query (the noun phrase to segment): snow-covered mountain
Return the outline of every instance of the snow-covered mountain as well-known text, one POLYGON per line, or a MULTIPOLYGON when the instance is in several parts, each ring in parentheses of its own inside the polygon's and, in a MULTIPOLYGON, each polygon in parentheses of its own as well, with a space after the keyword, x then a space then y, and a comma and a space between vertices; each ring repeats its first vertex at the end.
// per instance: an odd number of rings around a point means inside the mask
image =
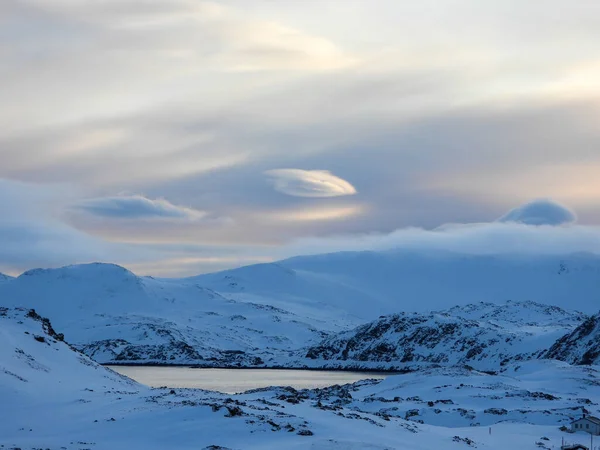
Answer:
POLYGON ((11 281, 0 286, 0 305, 33 308, 51 319, 65 334, 68 341, 99 362, 128 362, 194 363, 211 366, 228 365, 261 365, 265 361, 322 338, 325 333, 343 329, 353 322, 342 312, 328 314, 298 306, 294 312, 249 299, 242 301, 234 300, 193 282, 176 280, 164 280, 137 276, 122 267, 108 264, 88 264, 54 269, 32 270, 11 281))
POLYGON ((586 320, 572 332, 567 334, 557 341, 548 351, 544 353, 543 357, 552 359, 556 359, 568 362, 572 364, 579 364, 583 365, 596 364, 600 363, 600 314, 591 317, 586 320))
MULTIPOLYGON (((329 304, 336 304, 355 314, 368 319, 374 319, 381 315, 403 312, 423 312, 482 302, 501 303, 508 301, 530 301, 583 311, 588 314, 595 314, 598 308, 597 301, 600 294, 600 256, 593 254, 547 255, 469 255, 437 251, 426 252, 392 250, 377 252, 350 252, 294 258, 278 263, 283 267, 294 270, 298 274, 309 275, 336 282, 364 294, 362 299, 348 298, 343 294, 328 299, 329 304)), ((228 275, 236 276, 234 271, 228 275)))
POLYGON ((558 448, 564 438, 572 443, 589 443, 588 434, 568 434, 559 429, 585 413, 597 415, 600 411, 600 375, 595 368, 570 365, 555 361, 531 361, 508 366, 502 375, 491 375, 463 368, 433 368, 417 373, 392 376, 383 381, 365 380, 354 384, 311 390, 298 390, 288 387, 274 387, 233 395, 192 389, 150 388, 118 375, 71 348, 49 321, 26 309, 0 308, 0 399, 0 448, 49 448, 110 450, 119 449, 281 449, 369 449, 376 450, 413 449, 417 450, 481 448, 490 450, 558 448))
POLYGON ((531 302, 508 302, 503 305, 480 303, 427 314, 415 313, 404 313, 387 316, 350 330, 329 337, 306 352, 306 357, 314 360, 317 366, 355 368, 404 369, 418 363, 430 363, 446 365, 469 365, 482 370, 497 370, 511 361, 535 358, 545 351, 558 339, 578 326, 585 318, 584 314, 531 302))
MULTIPOLYGON (((420 324, 425 327, 449 321, 465 332, 465 339, 473 332, 498 358, 514 351, 492 341, 514 336, 514 325, 526 330, 529 322, 536 330, 548 328, 554 330, 542 333, 547 338, 562 327, 566 333, 571 332, 558 309, 544 313, 525 307, 504 312, 493 310, 493 304, 535 302, 596 313, 594 302, 600 293, 600 257, 586 254, 563 256, 478 256, 441 252, 386 251, 382 252, 351 252, 293 258, 276 263, 260 264, 222 272, 181 279, 162 279, 137 276, 124 268, 109 264, 95 264, 32 270, 0 284, 0 305, 33 308, 54 321, 71 343, 99 362, 194 363, 205 366, 262 366, 289 365, 299 349, 315 345, 330 335, 346 331, 384 315, 397 314, 395 321, 413 320, 411 314, 446 309, 451 318, 434 316, 420 324), (463 306, 484 301, 492 309, 471 312, 463 306), (487 314, 505 314, 497 317, 482 317, 487 314), (489 325, 474 326, 483 320, 489 325), (500 330, 500 337, 493 335, 496 329, 500 330), (456 304, 463 310, 451 310, 456 304)), ((538 352, 542 339, 529 348, 523 342, 536 340, 517 333, 513 346, 525 352, 538 352)), ((460 360, 459 355, 449 355, 448 361, 460 360)))

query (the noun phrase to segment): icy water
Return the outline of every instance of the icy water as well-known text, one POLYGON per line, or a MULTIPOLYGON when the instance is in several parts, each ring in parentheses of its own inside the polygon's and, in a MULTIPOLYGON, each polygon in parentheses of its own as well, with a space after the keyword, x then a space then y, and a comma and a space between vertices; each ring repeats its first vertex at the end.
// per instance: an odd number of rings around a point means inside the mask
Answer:
POLYGON ((331 371, 291 370, 257 369, 206 369, 183 367, 117 366, 106 366, 139 382, 153 387, 190 388, 197 388, 228 393, 236 393, 258 388, 273 386, 291 386, 297 389, 326 387, 338 384, 352 383, 364 379, 381 379, 386 378, 387 374, 378 373, 331 371))

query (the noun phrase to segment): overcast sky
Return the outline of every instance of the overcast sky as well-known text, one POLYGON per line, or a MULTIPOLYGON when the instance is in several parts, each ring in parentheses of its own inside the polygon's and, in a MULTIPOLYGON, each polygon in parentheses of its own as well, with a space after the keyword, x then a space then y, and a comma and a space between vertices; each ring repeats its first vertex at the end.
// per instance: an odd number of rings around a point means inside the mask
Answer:
POLYGON ((191 0, 1 0, 0 13, 0 270, 15 275, 26 269, 100 260, 123 264, 141 274, 186 275, 291 256, 297 253, 420 245, 488 251, 519 249, 533 240, 532 252, 550 248, 562 251, 599 250, 600 234, 600 2, 557 0, 302 0, 224 0, 216 3, 191 0), (539 198, 558 203, 538 203, 511 211, 539 198))

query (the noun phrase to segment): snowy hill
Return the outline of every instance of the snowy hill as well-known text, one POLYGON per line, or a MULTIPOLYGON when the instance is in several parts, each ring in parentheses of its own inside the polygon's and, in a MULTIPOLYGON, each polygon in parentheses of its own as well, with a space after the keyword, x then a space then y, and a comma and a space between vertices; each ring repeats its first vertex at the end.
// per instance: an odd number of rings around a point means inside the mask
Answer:
POLYGON ((546 358, 556 359, 568 362, 572 364, 596 364, 600 363, 600 313, 589 318, 573 331, 560 339, 542 356, 546 358))
POLYGON ((340 313, 338 318, 309 310, 300 315, 262 303, 249 301, 241 302, 230 299, 195 283, 139 277, 122 267, 106 264, 88 264, 54 269, 32 270, 11 281, 0 286, 1 305, 33 308, 51 319, 65 334, 68 341, 99 362, 137 361, 171 363, 194 363, 213 366, 226 365, 255 365, 274 357, 322 338, 323 333, 343 329, 353 322, 340 313))
POLYGON ((354 329, 327 338, 318 345, 310 348, 305 355, 318 365, 358 368, 402 369, 417 363, 430 363, 448 365, 469 365, 482 370, 497 370, 511 361, 531 359, 548 349, 555 341, 578 326, 586 318, 583 314, 531 302, 509 302, 503 305, 484 303, 452 308, 448 310, 428 314, 404 313, 387 316, 354 329))
POLYGON ((299 307, 319 307, 327 311, 337 310, 346 312, 364 321, 372 320, 382 315, 404 312, 423 312, 485 302, 496 303, 533 301, 544 304, 576 309, 592 315, 597 312, 594 302, 600 294, 600 256, 591 254, 551 255, 470 255, 438 251, 421 252, 393 250, 377 252, 344 252, 293 258, 275 263, 254 265, 212 274, 202 275, 184 280, 200 284, 231 298, 242 301, 255 298, 285 309, 299 307))
POLYGON ((233 395, 190 389, 151 389, 112 372, 70 348, 47 320, 28 310, 0 308, 0 399, 0 448, 97 449, 242 449, 413 449, 418 450, 479 448, 491 450, 557 448, 564 437, 571 443, 587 443, 588 434, 566 434, 558 429, 584 413, 599 414, 600 375, 595 368, 570 366, 556 361, 534 361, 508 367, 503 375, 491 375, 471 370, 452 368, 429 369, 425 372, 393 376, 383 381, 367 380, 350 385, 311 390, 297 390, 287 387, 274 387, 233 395))
POLYGON ((530 301, 579 310, 589 314, 596 314, 598 306, 596 302, 600 293, 600 256, 592 254, 550 255, 467 255, 440 251, 420 252, 394 250, 378 252, 349 252, 293 258, 279 263, 283 267, 294 270, 297 274, 317 276, 363 293, 365 297, 357 303, 352 299, 346 300, 343 295, 329 299, 330 304, 334 303, 359 316, 374 319, 381 315, 402 312, 423 312, 482 302, 501 303, 508 301, 530 301))

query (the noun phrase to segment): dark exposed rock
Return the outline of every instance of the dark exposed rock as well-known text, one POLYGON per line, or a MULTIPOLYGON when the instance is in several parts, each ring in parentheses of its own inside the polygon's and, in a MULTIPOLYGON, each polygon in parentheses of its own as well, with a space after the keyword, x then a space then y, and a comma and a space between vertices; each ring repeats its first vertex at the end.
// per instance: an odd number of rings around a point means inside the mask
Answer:
POLYGON ((389 367, 391 363, 426 363, 460 365, 473 364, 473 362, 494 360, 497 366, 515 360, 532 358, 533 354, 521 355, 509 348, 520 341, 520 336, 493 324, 437 313, 428 314, 404 313, 384 317, 350 331, 335 335, 308 349, 304 355, 310 359, 336 360, 349 362, 354 361, 358 367, 365 362, 377 362, 387 364, 381 367, 389 367))
POLYGON ((589 365, 598 363, 600 360, 600 314, 588 318, 578 327, 572 332, 564 336, 555 342, 550 349, 539 356, 542 358, 562 360, 571 364, 582 365, 589 365))

